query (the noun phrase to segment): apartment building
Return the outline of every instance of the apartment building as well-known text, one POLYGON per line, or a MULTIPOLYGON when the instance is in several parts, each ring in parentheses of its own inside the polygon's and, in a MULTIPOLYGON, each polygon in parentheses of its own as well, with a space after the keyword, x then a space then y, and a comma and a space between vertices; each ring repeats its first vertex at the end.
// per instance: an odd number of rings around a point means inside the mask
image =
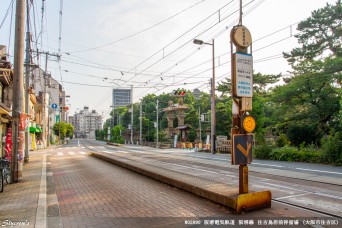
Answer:
POLYGON ((88 107, 84 107, 84 109, 74 115, 71 119, 72 119, 72 123, 74 127, 74 133, 77 138, 95 138, 95 132, 96 130, 100 130, 102 127, 102 116, 98 114, 95 110, 90 111, 88 107))

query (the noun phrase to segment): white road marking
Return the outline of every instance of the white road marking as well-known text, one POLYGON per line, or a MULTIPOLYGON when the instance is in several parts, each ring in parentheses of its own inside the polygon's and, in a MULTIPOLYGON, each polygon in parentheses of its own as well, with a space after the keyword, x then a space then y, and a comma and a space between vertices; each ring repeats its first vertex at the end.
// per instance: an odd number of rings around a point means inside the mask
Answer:
POLYGON ((326 173, 335 174, 342 175, 342 173, 336 172, 325 171, 319 170, 307 169, 301 168, 297 168, 295 169, 308 171, 317 172, 326 173))
POLYGON ((333 198, 341 200, 342 198, 342 197, 332 195, 323 193, 316 192, 318 193, 315 193, 316 195, 325 196, 329 198, 333 198))
POLYGON ((275 167, 279 167, 280 168, 284 166, 277 165, 273 165, 260 163, 252 162, 251 166, 252 165, 255 165, 253 164, 266 166, 275 167))
POLYGON ((88 154, 87 153, 82 151, 78 152, 84 155, 88 154))
POLYGON ((292 198, 296 197, 301 196, 312 194, 314 193, 308 192, 306 193, 305 193, 293 195, 281 197, 276 198, 275 200, 284 199, 292 198))
POLYGON ((63 156, 65 154, 62 152, 57 152, 58 157, 59 156, 63 156))
POLYGON ((37 227, 47 227, 47 202, 47 186, 46 179, 47 175, 46 168, 46 153, 43 157, 43 161, 41 175, 40 186, 38 198, 38 202, 35 225, 37 227))
POLYGON ((68 154, 71 155, 75 155, 75 153, 71 151, 69 151, 68 154))

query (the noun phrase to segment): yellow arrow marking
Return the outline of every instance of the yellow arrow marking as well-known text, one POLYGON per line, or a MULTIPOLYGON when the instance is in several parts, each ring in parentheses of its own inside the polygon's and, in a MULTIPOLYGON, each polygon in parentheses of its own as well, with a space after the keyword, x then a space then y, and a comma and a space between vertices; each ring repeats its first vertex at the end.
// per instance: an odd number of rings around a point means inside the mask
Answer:
POLYGON ((247 150, 240 144, 237 145, 237 147, 245 156, 246 157, 247 157, 252 146, 252 144, 251 143, 247 143, 247 150))

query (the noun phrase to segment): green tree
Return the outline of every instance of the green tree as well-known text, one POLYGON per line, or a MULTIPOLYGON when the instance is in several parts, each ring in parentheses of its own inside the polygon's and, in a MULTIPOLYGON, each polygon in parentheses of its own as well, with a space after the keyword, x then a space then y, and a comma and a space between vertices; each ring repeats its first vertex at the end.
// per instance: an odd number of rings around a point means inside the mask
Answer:
MULTIPOLYGON (((299 126, 305 127, 314 131, 306 138, 302 138, 303 142, 314 141, 315 144, 319 145, 321 136, 329 133, 332 128, 338 128, 341 130, 338 116, 341 109, 340 103, 341 99, 341 92, 340 94, 342 75, 342 50, 341 46, 342 28, 342 11, 341 0, 337 0, 335 5, 327 4, 324 8, 313 11, 311 17, 299 23, 298 28, 299 32, 296 36, 301 47, 295 48, 289 53, 284 53, 284 56, 293 67, 292 77, 285 80, 286 84, 275 89, 271 100, 277 108, 278 123, 278 128, 289 136, 294 134, 292 134, 294 128, 303 133, 303 130, 299 126), (315 134, 315 139, 310 138, 315 134)), ((300 144, 296 138, 294 145, 300 144)))
POLYGON ((126 129, 121 125, 116 125, 115 127, 111 128, 111 141, 117 143, 123 143, 124 141, 123 137, 122 136, 122 132, 126 129))
POLYGON ((55 125, 53 127, 54 134, 64 141, 65 137, 69 137, 72 138, 73 136, 73 131, 74 129, 72 125, 68 123, 62 122, 59 123, 55 123, 55 125))
POLYGON ((300 32, 295 36, 298 40, 299 44, 301 44, 301 47, 295 48, 289 53, 284 53, 284 57, 294 66, 299 62, 315 59, 328 51, 334 55, 341 57, 342 53, 341 45, 342 45, 341 39, 342 35, 342 7, 341 0, 337 0, 335 5, 326 3, 328 4, 323 8, 313 11, 311 16, 298 24, 297 30, 300 32))
POLYGON ((66 137, 69 137, 71 140, 73 137, 74 127, 69 123, 67 123, 66 126, 67 130, 66 133, 66 137))

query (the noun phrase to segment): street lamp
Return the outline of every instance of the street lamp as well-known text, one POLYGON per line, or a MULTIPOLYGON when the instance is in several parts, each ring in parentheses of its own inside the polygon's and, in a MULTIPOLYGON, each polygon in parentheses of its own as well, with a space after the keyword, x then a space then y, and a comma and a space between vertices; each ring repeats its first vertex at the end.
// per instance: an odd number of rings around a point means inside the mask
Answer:
POLYGON ((211 90, 211 153, 215 154, 216 150, 215 141, 216 143, 215 137, 216 139, 216 124, 215 97, 215 52, 214 39, 212 39, 212 43, 208 43, 201 41, 203 40, 194 39, 193 42, 195 44, 202 45, 204 44, 213 46, 212 47, 212 71, 211 90))

